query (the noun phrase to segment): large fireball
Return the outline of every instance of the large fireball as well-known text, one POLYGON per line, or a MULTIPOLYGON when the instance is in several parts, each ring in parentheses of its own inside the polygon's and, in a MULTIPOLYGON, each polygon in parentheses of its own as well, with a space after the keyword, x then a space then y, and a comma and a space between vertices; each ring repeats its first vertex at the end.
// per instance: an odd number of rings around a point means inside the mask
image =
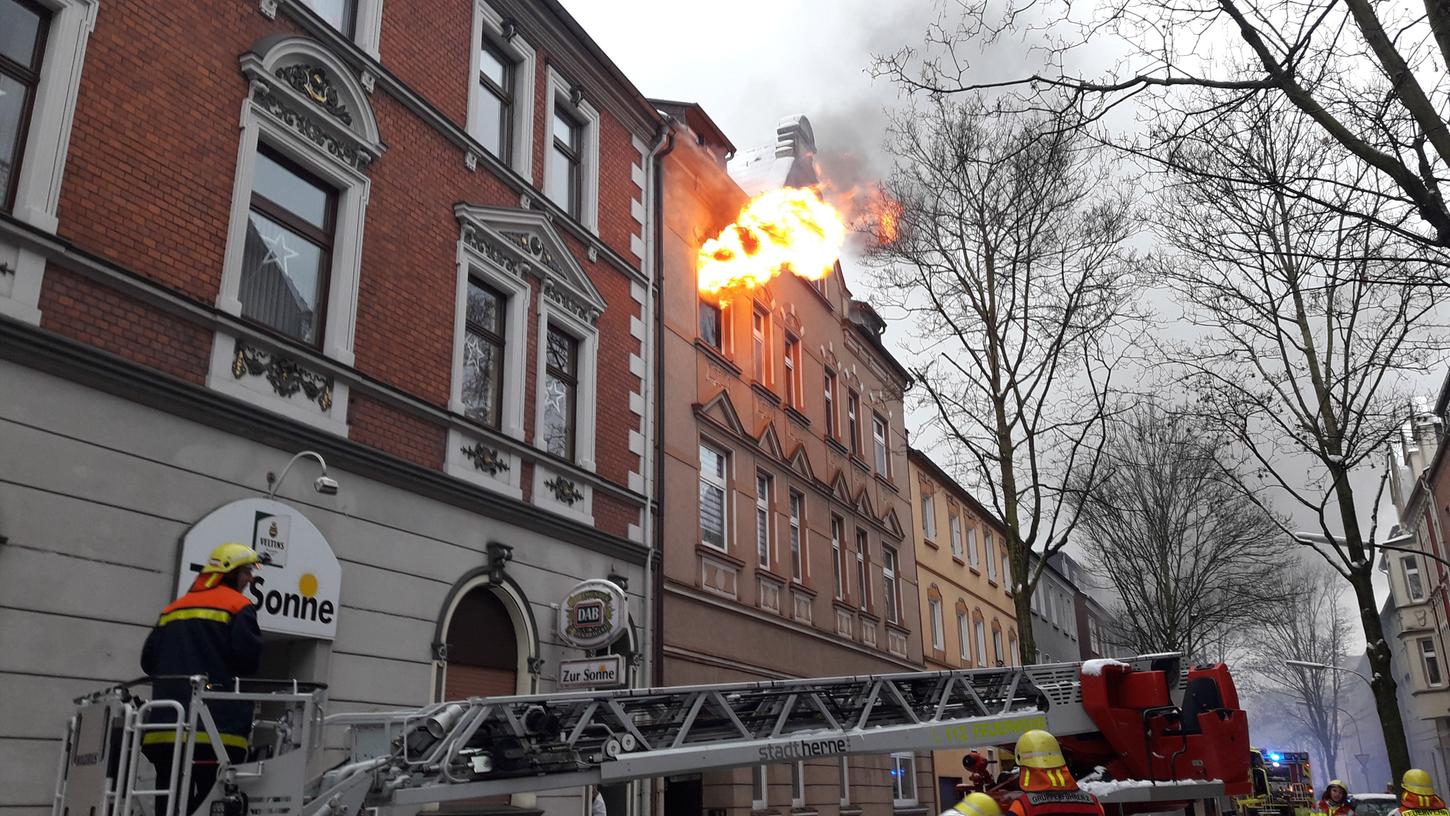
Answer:
POLYGON ((811 281, 823 278, 832 271, 847 237, 848 228, 840 212, 824 201, 815 188, 782 188, 756 196, 743 207, 736 221, 724 228, 718 236, 705 242, 698 255, 698 285, 701 293, 714 296, 725 290, 753 288, 765 283, 786 270, 811 281))

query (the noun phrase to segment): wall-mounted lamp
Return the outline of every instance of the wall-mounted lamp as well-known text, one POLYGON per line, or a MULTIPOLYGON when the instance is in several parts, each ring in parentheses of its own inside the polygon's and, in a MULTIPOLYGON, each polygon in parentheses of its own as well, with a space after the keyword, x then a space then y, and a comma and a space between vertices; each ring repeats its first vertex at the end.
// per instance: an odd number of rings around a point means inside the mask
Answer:
POLYGON ((338 482, 327 475, 327 466, 322 456, 314 451, 302 451, 291 458, 279 476, 271 472, 267 473, 267 479, 270 489, 266 497, 272 500, 293 465, 302 457, 312 457, 319 463, 322 473, 314 480, 313 487, 316 492, 323 495, 337 495, 339 488, 338 482))

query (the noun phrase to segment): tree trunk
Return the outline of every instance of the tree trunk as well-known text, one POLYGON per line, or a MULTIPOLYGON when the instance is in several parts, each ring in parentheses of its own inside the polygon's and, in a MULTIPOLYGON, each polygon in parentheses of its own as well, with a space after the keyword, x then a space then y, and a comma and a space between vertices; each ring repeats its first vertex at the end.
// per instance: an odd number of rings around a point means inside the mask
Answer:
POLYGON ((1350 578, 1360 610, 1361 621, 1367 644, 1366 652, 1372 677, 1370 683, 1382 728, 1387 755, 1393 779, 1398 781, 1411 766, 1404 728, 1397 700, 1397 685, 1391 668, 1391 652, 1385 640, 1368 572, 1354 571, 1350 578))

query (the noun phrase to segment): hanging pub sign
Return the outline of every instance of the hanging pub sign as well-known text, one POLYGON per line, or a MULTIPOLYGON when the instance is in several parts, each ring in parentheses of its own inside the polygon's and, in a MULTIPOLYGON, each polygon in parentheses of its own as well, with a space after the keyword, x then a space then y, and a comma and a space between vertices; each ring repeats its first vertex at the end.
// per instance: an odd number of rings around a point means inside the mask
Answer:
POLYGON ((264 563, 254 568, 254 579, 245 592, 255 605, 260 628, 265 632, 324 639, 335 638, 339 599, 341 570, 332 549, 318 529, 299 511, 278 501, 257 498, 237 501, 221 506, 193 525, 183 538, 177 590, 180 595, 188 590, 215 547, 228 542, 245 543, 265 558, 264 563))
POLYGON ((565 596, 559 615, 559 635, 566 644, 583 649, 598 649, 612 644, 625 633, 628 620, 626 595, 617 585, 607 580, 591 579, 579 583, 565 596))

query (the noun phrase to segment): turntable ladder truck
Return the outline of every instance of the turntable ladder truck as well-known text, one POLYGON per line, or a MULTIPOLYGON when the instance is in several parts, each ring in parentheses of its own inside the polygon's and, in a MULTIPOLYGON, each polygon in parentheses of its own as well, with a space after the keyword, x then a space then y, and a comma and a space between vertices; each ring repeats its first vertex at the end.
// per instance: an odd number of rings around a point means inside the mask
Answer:
POLYGON ((1011 745, 1024 731, 1044 727, 1060 738, 1080 773, 1101 766, 1113 780, 1143 780, 1125 812, 1248 792, 1248 725, 1226 666, 1184 668, 1175 654, 1115 661, 552 694, 443 702, 405 711, 324 715, 325 687, 289 681, 245 681, 222 691, 194 677, 190 701, 148 701, 132 692, 148 680, 134 681, 81 697, 67 727, 55 788, 53 816, 177 816, 198 742, 221 743, 207 701, 249 701, 257 706, 251 754, 244 763, 220 762, 218 781, 197 812, 217 816, 356 816, 368 807, 381 816, 412 814, 424 805, 477 797, 612 783, 708 770, 851 755, 1011 745), (140 750, 147 733, 167 732, 177 748, 171 778, 153 781, 140 750), (175 722, 155 723, 148 713, 169 710, 175 722))

